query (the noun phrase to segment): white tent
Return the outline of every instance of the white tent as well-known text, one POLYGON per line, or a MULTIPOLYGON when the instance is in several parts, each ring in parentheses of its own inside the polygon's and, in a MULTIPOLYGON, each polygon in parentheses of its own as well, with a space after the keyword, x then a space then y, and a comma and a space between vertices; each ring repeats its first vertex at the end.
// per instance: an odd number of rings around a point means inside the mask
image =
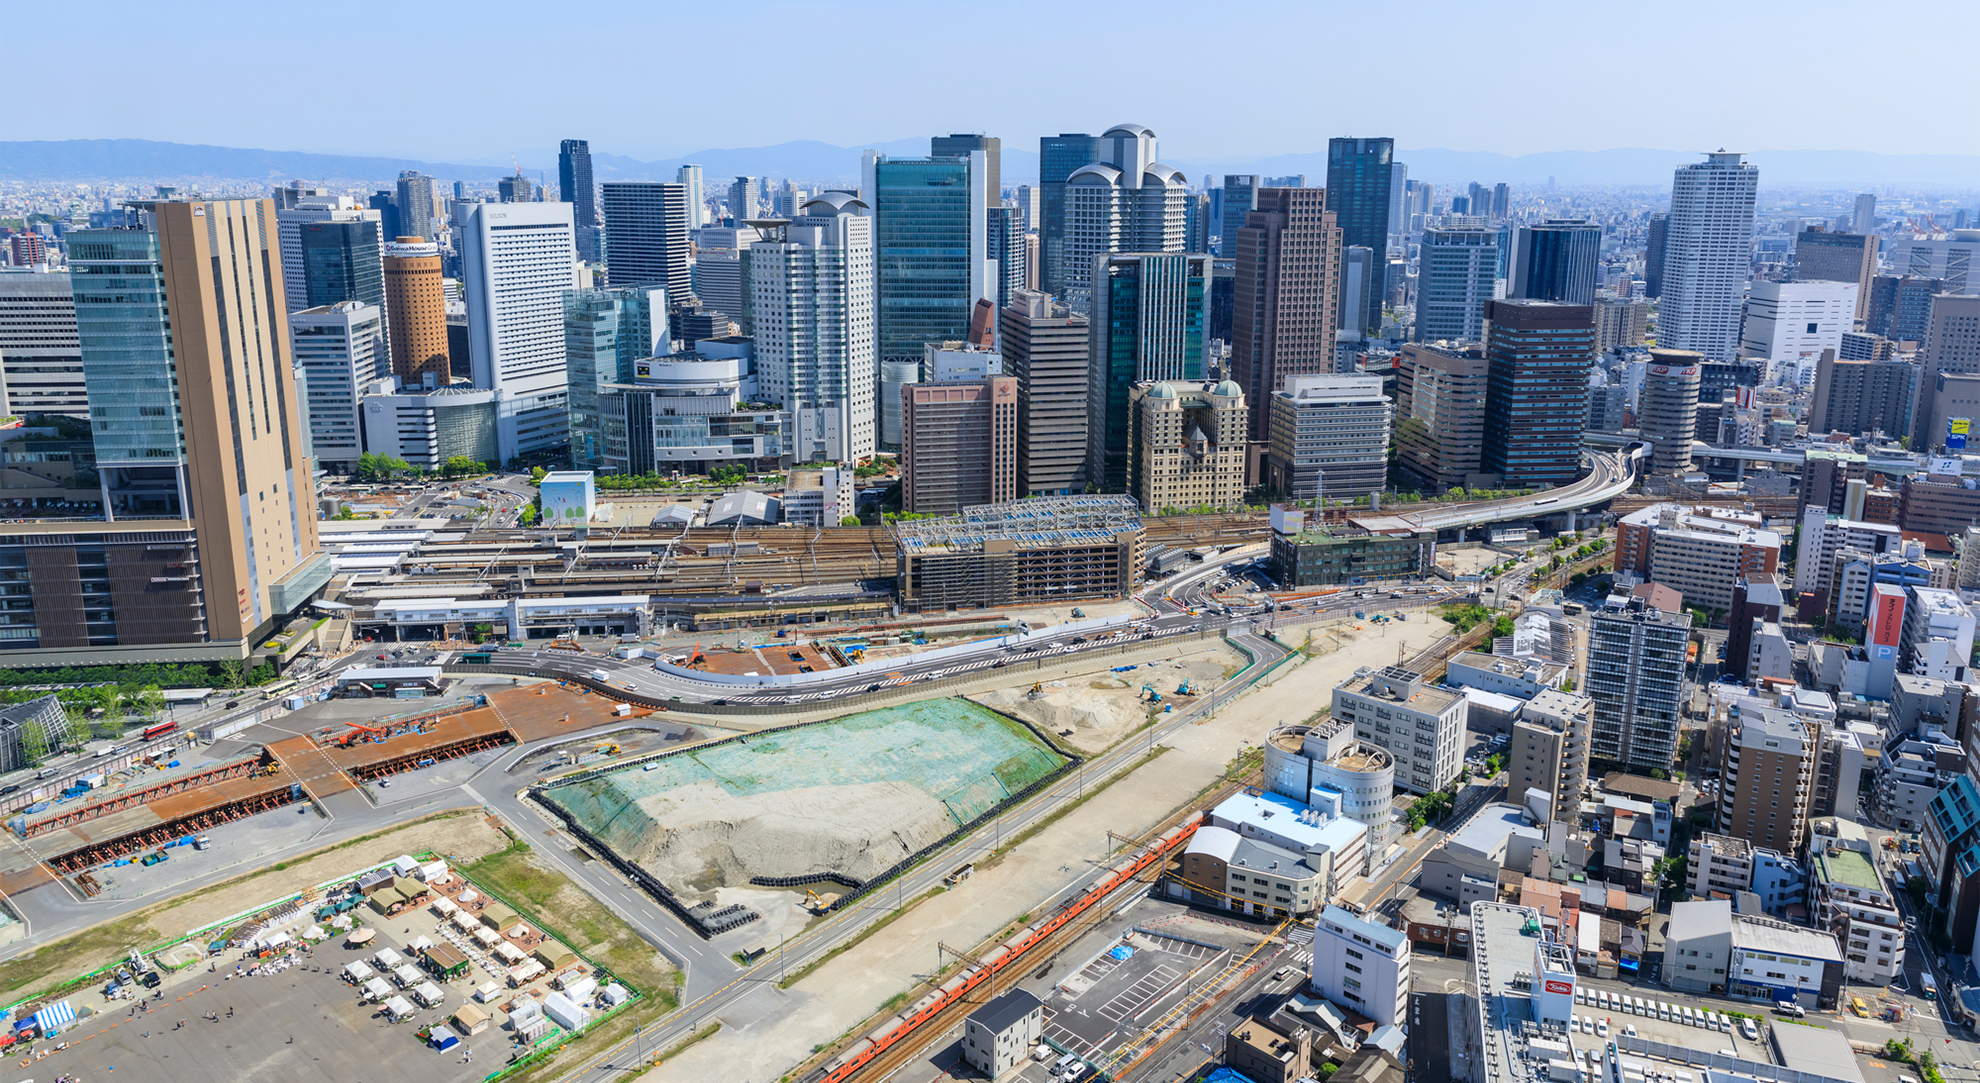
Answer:
POLYGON ((515 963, 527 958, 527 954, 515 945, 504 942, 494 946, 494 954, 506 962, 515 963))
POLYGON ((395 1022, 411 1017, 415 1012, 413 1005, 402 996, 394 996, 385 1001, 384 1008, 395 1022))
POLYGON ((380 967, 386 969, 394 969, 405 962, 405 958, 395 950, 389 947, 378 950, 374 957, 380 967))
POLYGON ((407 944, 408 951, 423 951, 433 946, 433 941, 425 935, 421 935, 416 937, 407 944))
POLYGON ((526 938, 531 935, 529 927, 525 924, 518 923, 509 931, 509 935, 513 938, 520 939, 526 938))
POLYGON ((355 960, 346 964, 343 970, 344 975, 361 985, 375 977, 376 973, 371 966, 361 960, 355 960))
POLYGON ((546 995, 543 1004, 544 1014, 567 1030, 575 1031, 586 1025, 590 1019, 589 1011, 561 993, 553 992, 546 995))
POLYGON ((474 930, 474 937, 477 941, 486 946, 493 946, 501 942, 501 935, 494 930, 483 927, 474 930))
POLYGON ((444 998, 441 989, 432 982, 428 981, 419 984, 413 991, 415 997, 423 1004, 429 1007, 439 1006, 444 998))
POLYGON ((374 977, 364 983, 363 988, 365 999, 372 1001, 381 1001, 393 995, 391 987, 383 978, 374 977))
POLYGON ((450 917, 456 915, 460 909, 449 899, 444 896, 436 896, 431 906, 441 917, 450 917))
POLYGON ((471 887, 460 892, 456 897, 456 901, 462 904, 466 904, 474 902, 478 898, 477 894, 471 887))
POLYGON ((620 984, 613 982, 605 987, 600 996, 601 1001, 607 1006, 615 1006, 629 999, 629 992, 620 984))
POLYGON ((422 971, 410 964, 403 964, 393 970, 393 976, 402 988, 411 988, 423 980, 422 971))

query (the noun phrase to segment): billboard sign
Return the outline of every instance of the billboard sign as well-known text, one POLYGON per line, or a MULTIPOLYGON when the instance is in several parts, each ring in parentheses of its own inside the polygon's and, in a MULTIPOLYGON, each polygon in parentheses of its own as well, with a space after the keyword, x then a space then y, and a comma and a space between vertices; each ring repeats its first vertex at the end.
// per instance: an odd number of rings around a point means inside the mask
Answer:
POLYGON ((1964 449, 1967 445, 1967 440, 1972 428, 1972 420, 1967 418, 1952 418, 1948 420, 1945 446, 1949 449, 1964 449))
POLYGON ((1545 983, 1545 990, 1549 993, 1563 995, 1572 995, 1574 990, 1572 982, 1549 979, 1545 983))
POLYGON ((1898 646, 1906 599, 1904 592, 1888 584, 1877 584, 1873 590, 1872 597, 1869 642, 1874 646, 1894 648, 1898 646))
POLYGON ((1939 457, 1935 456, 1928 459, 1927 474, 1958 476, 1962 474, 1962 460, 1956 457, 1939 457))

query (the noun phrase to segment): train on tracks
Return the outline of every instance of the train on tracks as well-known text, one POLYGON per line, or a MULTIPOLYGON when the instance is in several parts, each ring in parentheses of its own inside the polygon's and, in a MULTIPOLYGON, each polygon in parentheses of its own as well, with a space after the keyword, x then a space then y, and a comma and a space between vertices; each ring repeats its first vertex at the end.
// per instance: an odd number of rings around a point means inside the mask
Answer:
POLYGON ((1053 914, 1022 929, 979 958, 980 965, 970 965, 901 1012, 888 1018, 808 1078, 806 1083, 842 1083, 947 1008, 960 1001, 973 990, 1019 960, 1024 954, 1168 855, 1192 837, 1201 821, 1191 818, 1137 852, 1119 859, 1098 882, 1060 906, 1053 914))

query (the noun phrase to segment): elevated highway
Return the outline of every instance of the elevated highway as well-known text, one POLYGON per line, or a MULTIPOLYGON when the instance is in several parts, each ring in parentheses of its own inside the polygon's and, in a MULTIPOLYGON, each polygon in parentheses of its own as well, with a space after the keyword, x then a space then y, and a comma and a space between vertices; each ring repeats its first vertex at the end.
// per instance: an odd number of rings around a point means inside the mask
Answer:
POLYGON ((1527 496, 1447 507, 1398 512, 1393 516, 1420 530, 1456 530, 1498 522, 1532 518, 1586 508, 1612 500, 1630 489, 1651 448, 1641 441, 1633 441, 1615 451, 1588 450, 1591 472, 1574 483, 1527 496))

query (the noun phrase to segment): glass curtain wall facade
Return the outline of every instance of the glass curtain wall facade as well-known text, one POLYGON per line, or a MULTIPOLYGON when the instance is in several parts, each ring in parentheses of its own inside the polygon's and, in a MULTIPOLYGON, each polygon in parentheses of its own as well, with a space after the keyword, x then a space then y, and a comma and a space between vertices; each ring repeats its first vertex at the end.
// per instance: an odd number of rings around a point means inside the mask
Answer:
POLYGON ((634 361, 654 356, 666 335, 667 291, 658 287, 567 291, 563 296, 565 349, 569 386, 567 404, 570 421, 571 461, 572 469, 604 471, 606 455, 600 399, 610 385, 630 382, 634 376, 634 361))
POLYGON ((879 354, 881 361, 920 361, 926 343, 965 339, 975 300, 972 289, 972 218, 984 211, 973 198, 969 158, 887 158, 874 162, 873 208, 879 354))
MULTIPOLYGON (((1386 254, 1390 228, 1388 220, 1393 174, 1393 140, 1389 138, 1330 138, 1327 180, 1327 208, 1335 214, 1342 233, 1341 245, 1367 247, 1371 252, 1386 254)), ((1364 307, 1360 326, 1372 331, 1381 327, 1383 289, 1380 282, 1362 281, 1357 288, 1364 307)), ((1341 288, 1344 297, 1350 290, 1344 274, 1341 288)), ((1386 265, 1386 259, 1370 261, 1372 265, 1386 265)))
POLYGON ((117 493, 118 514, 185 515, 184 478, 185 443, 169 319, 156 234, 146 229, 73 230, 67 240, 80 348, 99 474, 107 489, 127 489, 135 482, 139 491, 117 493))
POLYGON ((350 301, 358 301, 385 310, 385 298, 378 223, 373 221, 303 223, 298 230, 303 253, 306 288, 306 309, 350 301))
POLYGON ((1058 296, 1063 294, 1063 265, 1065 242, 1065 185, 1071 174, 1085 165, 1098 161, 1100 156, 1100 138, 1082 133, 1064 133, 1040 138, 1040 267, 1038 277, 1038 290, 1058 296))
POLYGON ((1199 380, 1205 378, 1210 256, 1185 254, 1115 254, 1097 269, 1094 311, 1091 317, 1088 400, 1091 405, 1087 478, 1097 481, 1102 492, 1126 492, 1129 437, 1129 390, 1134 383, 1152 380, 1199 380))

